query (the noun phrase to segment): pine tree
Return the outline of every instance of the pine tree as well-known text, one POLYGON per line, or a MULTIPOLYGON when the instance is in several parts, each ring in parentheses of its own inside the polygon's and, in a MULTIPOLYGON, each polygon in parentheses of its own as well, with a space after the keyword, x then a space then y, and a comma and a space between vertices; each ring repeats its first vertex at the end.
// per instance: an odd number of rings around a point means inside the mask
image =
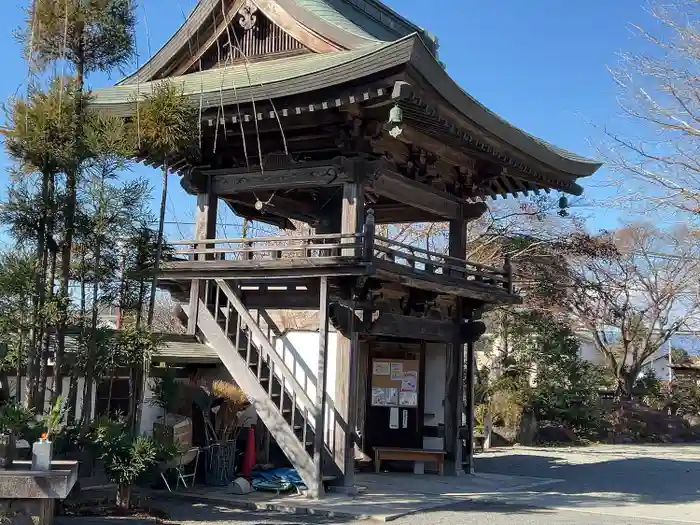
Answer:
POLYGON ((71 65, 73 80, 71 98, 70 125, 65 129, 70 135, 64 144, 65 162, 61 167, 65 178, 66 195, 63 209, 64 233, 61 248, 61 265, 59 291, 60 314, 59 318, 55 359, 55 398, 61 395, 65 334, 68 323, 68 312, 71 259, 75 232, 79 182, 92 153, 85 141, 86 99, 86 76, 95 71, 108 72, 128 64, 134 53, 135 3, 131 0, 34 0, 28 12, 28 18, 25 30, 21 33, 30 67, 43 72, 51 66, 64 61, 71 65))

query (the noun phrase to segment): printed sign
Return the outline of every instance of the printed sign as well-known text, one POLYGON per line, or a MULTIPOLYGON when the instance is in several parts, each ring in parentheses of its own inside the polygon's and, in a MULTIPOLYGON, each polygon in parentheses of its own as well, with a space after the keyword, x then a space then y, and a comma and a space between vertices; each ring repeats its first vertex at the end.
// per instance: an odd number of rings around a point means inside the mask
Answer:
POLYGON ((401 388, 401 392, 416 392, 417 390, 418 375, 416 371, 406 371, 402 380, 401 388))
POLYGON ((399 427, 399 409, 395 407, 390 408, 389 424, 389 428, 392 429, 398 429, 399 427))
POLYGON ((373 374, 380 376, 386 376, 390 375, 390 363, 385 361, 373 361, 373 374))
POLYGON ((374 387, 376 388, 372 388, 372 396, 371 400, 372 406, 386 406, 385 397, 385 390, 382 388, 378 388, 374 387))
POLYGON ((399 362, 392 362, 390 370, 391 370, 391 379, 399 381, 403 379, 404 375, 403 370, 403 363, 399 362))
POLYGON ((417 392, 401 392, 399 398, 399 405, 409 407, 416 407, 418 404, 418 399, 417 392))
POLYGON ((397 406, 399 403, 399 390, 396 388, 386 388, 385 391, 385 406, 397 406))

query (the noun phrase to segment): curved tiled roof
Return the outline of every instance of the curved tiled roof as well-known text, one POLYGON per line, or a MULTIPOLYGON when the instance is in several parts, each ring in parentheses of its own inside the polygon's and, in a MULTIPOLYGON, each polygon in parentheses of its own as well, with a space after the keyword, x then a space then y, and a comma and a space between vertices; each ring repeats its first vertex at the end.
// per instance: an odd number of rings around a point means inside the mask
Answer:
POLYGON ((383 38, 377 35, 375 31, 369 32, 360 25, 356 24, 347 16, 343 14, 328 0, 295 0, 297 4, 317 17, 342 30, 350 33, 358 37, 370 40, 390 40, 390 38, 383 38))
MULTIPOLYGON (((170 79, 182 88, 183 94, 194 101, 204 109, 230 104, 250 102, 251 98, 262 99, 293 95, 332 85, 345 75, 345 70, 354 66, 358 59, 375 56, 383 51, 391 55, 387 60, 401 62, 407 60, 410 53, 405 44, 398 49, 390 43, 379 42, 356 50, 319 54, 307 54, 275 60, 262 61, 249 64, 241 64, 198 72, 170 79)), ((95 90, 92 94, 91 107, 119 116, 131 116, 135 111, 134 102, 137 98, 144 99, 152 90, 157 81, 136 84, 125 84, 95 90)), ((370 70, 357 63, 357 70, 361 75, 370 70)))
MULTIPOLYGON (((376 42, 355 50, 321 54, 308 54, 281 59, 257 62, 246 66, 242 64, 190 74, 171 80, 181 84, 184 94, 204 109, 239 103, 245 104, 253 98, 258 100, 296 95, 330 87, 386 71, 401 65, 410 65, 427 80, 436 92, 463 117, 525 158, 530 157, 565 175, 576 177, 591 175, 600 167, 600 163, 561 149, 514 126, 478 102, 453 81, 415 34, 394 42, 376 42)), ((94 108, 122 116, 128 116, 134 113, 134 101, 137 96, 144 97, 152 90, 153 83, 126 84, 94 91, 91 104, 94 108)))

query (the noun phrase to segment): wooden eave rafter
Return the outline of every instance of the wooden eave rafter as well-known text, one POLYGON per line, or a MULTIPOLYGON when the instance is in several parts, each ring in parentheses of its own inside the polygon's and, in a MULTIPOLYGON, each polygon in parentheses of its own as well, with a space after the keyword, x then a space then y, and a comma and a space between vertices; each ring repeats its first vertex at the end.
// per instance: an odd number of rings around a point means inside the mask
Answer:
MULTIPOLYGON (((422 41, 414 35, 393 43, 379 46, 346 62, 340 62, 328 69, 321 69, 303 75, 258 86, 238 87, 237 94, 224 92, 198 94, 197 98, 205 108, 244 102, 250 99, 292 97, 318 90, 333 89, 372 75, 384 74, 386 78, 396 78, 397 68, 409 66, 409 80, 415 84, 413 91, 421 93, 422 99, 411 93, 397 97, 407 114, 405 126, 407 133, 412 130, 449 146, 444 151, 451 150, 466 157, 480 156, 494 164, 504 166, 509 170, 508 177, 515 177, 544 189, 553 188, 579 195, 583 189, 575 182, 577 177, 590 175, 597 170, 600 164, 557 149, 513 127, 480 105, 456 85, 427 51, 422 41), (434 73, 429 82, 423 75, 427 73, 434 73)), ((510 181, 493 180, 486 190, 494 197, 508 194, 510 181)), ((120 113, 127 109, 122 102, 110 102, 105 109, 120 113)), ((266 118, 260 113, 249 118, 266 118)), ((294 111, 304 110, 300 104, 294 111)), ((309 108, 316 107, 315 101, 309 108)))
POLYGON ((494 199, 498 194, 506 198, 509 193, 516 194, 518 190, 509 187, 511 182, 507 180, 511 173, 521 179, 576 195, 580 195, 583 190, 575 181, 576 176, 558 173, 554 174, 552 168, 505 144, 500 137, 494 136, 479 128, 475 124, 462 118, 458 124, 442 117, 437 107, 440 103, 435 101, 431 104, 408 93, 397 99, 404 112, 404 121, 403 130, 398 139, 413 143, 421 144, 446 160, 459 166, 476 158, 504 166, 508 171, 508 175, 499 175, 491 179, 490 185, 481 188, 494 199))
POLYGON ((467 94, 449 75, 441 64, 437 62, 420 40, 416 39, 410 63, 409 74, 414 93, 427 100, 429 108, 437 115, 459 129, 469 130, 471 126, 475 126, 488 136, 496 138, 503 148, 512 148, 514 155, 512 160, 517 160, 524 155, 526 159, 533 159, 557 172, 575 177, 583 177, 591 175, 600 167, 601 163, 567 152, 529 134, 504 120, 467 94))

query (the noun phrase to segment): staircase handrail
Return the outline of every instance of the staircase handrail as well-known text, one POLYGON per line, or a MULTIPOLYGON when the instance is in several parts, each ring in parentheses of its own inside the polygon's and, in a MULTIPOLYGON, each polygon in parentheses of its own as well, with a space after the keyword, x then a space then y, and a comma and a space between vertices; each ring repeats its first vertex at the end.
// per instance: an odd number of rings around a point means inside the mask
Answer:
POLYGON ((267 338, 263 331, 256 322, 234 290, 222 279, 215 279, 217 284, 227 297, 230 303, 246 325, 253 333, 253 340, 257 339, 261 341, 258 349, 264 356, 268 356, 275 366, 279 370, 284 374, 285 384, 289 383, 294 393, 304 406, 315 412, 318 408, 305 391, 292 372, 284 362, 267 338), (271 348, 265 348, 266 345, 271 348))

